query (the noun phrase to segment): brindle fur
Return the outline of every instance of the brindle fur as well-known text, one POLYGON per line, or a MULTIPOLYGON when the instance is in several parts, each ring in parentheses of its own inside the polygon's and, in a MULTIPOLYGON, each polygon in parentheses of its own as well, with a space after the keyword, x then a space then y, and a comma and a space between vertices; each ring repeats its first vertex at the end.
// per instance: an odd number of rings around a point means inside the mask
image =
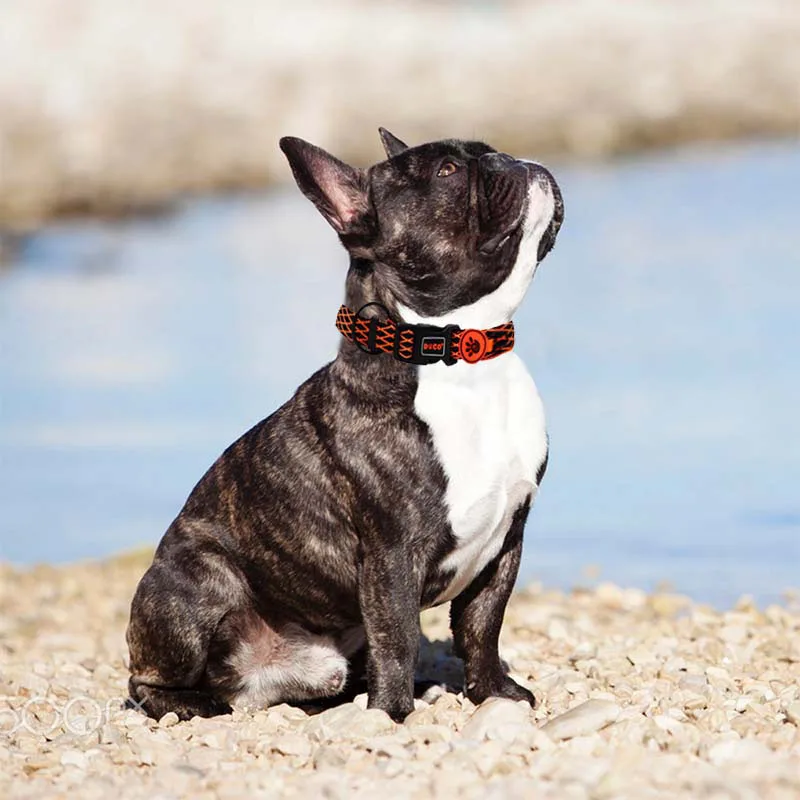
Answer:
MULTIPOLYGON (((284 405, 233 443, 204 475, 165 534, 134 596, 127 636, 131 659, 130 697, 154 718, 174 710, 181 719, 225 713, 244 682, 233 657, 255 615, 278 637, 289 626, 335 638, 363 625, 367 640, 366 669, 370 703, 400 721, 413 707, 413 678, 419 642, 419 611, 441 594, 453 576, 438 566, 455 544, 444 503, 445 479, 426 425, 413 413, 418 368, 385 355, 368 355, 343 338, 337 358, 310 377, 284 405)), ((524 176, 505 157, 483 143, 448 140, 408 149, 391 134, 382 133, 389 158, 366 171, 353 169, 300 139, 281 140, 299 186, 333 225, 350 254, 345 303, 356 309, 376 300, 397 318, 399 303, 425 314, 440 314, 473 301, 498 287, 513 266, 518 230, 506 228, 519 216, 525 196, 524 176), (445 157, 469 166, 455 180, 433 181, 432 175, 445 157)), ((527 504, 517 512, 501 553, 451 605, 456 650, 465 661, 467 695, 476 702, 493 695, 533 701, 533 695, 504 674, 496 644, 504 609, 518 570, 527 504)), ((561 220, 560 205, 540 254, 551 247, 561 220)), ((316 694, 333 694, 344 687, 335 680, 316 694)), ((355 664, 364 658, 364 651, 348 654, 355 679, 355 664)), ((299 686, 294 699, 309 695, 299 686)), ((367 313, 384 315, 374 306, 367 313)))

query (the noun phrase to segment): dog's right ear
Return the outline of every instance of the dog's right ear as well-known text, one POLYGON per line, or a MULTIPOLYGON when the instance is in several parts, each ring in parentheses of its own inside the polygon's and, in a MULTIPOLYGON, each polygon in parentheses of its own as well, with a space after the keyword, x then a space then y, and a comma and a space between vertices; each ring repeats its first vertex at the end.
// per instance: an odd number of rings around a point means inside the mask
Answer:
POLYGON ((408 146, 401 140, 386 129, 382 127, 379 127, 379 132, 387 158, 391 158, 403 152, 408 149, 408 146))
POLYGON ((365 173, 361 170, 351 167, 320 148, 301 139, 293 137, 282 137, 278 143, 288 160, 298 187, 309 198, 337 232, 341 235, 357 233, 362 229, 369 211, 369 204, 365 173))

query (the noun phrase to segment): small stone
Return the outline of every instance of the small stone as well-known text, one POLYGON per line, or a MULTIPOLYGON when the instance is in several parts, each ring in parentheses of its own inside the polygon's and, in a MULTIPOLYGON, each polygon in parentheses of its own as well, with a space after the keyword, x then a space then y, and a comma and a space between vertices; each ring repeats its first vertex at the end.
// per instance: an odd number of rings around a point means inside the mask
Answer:
POLYGON ((626 609, 635 609, 643 607, 647 600, 647 594, 642 590, 638 588, 628 588, 623 590, 623 604, 626 609))
POLYGON ((314 751, 313 760, 313 764, 316 769, 320 769, 325 767, 338 768, 345 764, 347 760, 346 756, 337 747, 330 745, 321 745, 314 751))
POLYGON ((410 753, 395 736, 389 735, 375 737, 367 742, 367 749, 371 752, 379 756, 385 756, 394 759, 405 760, 409 758, 410 753))
POLYGON ((551 738, 558 740, 570 739, 577 736, 583 736, 597 731, 616 721, 622 711, 616 703, 603 700, 591 699, 547 722, 542 728, 551 738))
POLYGON ((488 778, 497 773, 502 758, 504 754, 504 748, 502 743, 498 741, 488 741, 481 744, 472 755, 471 759, 480 774, 483 778, 488 778))
POLYGON ((685 597, 678 595, 663 593, 654 595, 650 598, 650 605, 656 615, 663 617, 674 617, 684 608, 689 604, 689 600, 685 597))
POLYGON ((590 642, 580 642, 567 659, 574 664, 578 662, 585 661, 592 659, 597 655, 597 649, 596 645, 590 642))
POLYGON ((673 735, 678 735, 682 733, 684 727, 682 723, 670 716, 666 715, 657 715, 652 718, 654 723, 662 730, 673 735))
POLYGON ((549 752, 555 749, 557 745, 540 727, 532 726, 526 734, 522 743, 526 746, 528 750, 536 750, 544 752, 549 752))
POLYGON ((715 666, 708 666, 706 669, 706 674, 710 684, 716 688, 723 689, 729 689, 734 688, 734 686, 729 673, 726 669, 715 666))
POLYGON ((742 644, 748 637, 748 631, 746 627, 739 625, 727 625, 720 628, 719 635, 722 640, 730 644, 742 644))
POLYGON ((753 698, 748 696, 740 696, 735 702, 734 707, 737 712, 741 713, 745 711, 749 707, 753 704, 753 698))
POLYGON ((561 620, 555 619, 548 624, 547 635, 550 640, 557 641, 569 641, 571 638, 568 628, 561 620))
POLYGON ((125 765, 138 764, 139 762, 137 756, 135 756, 131 747, 126 742, 116 747, 114 747, 110 755, 111 763, 118 765, 125 765))
POLYGON ((719 742, 710 747, 708 751, 708 759, 717 766, 731 762, 745 763, 752 761, 757 763, 769 755, 771 751, 766 745, 756 739, 733 739, 719 742))
POLYGON ((102 744, 109 744, 118 746, 124 741, 124 737, 120 731, 116 726, 109 723, 106 723, 100 728, 99 741, 102 744))
POLYGON ((159 727, 164 728, 169 728, 175 725, 179 722, 179 716, 174 712, 170 711, 165 714, 159 719, 158 723, 159 727))
POLYGON ((452 729, 443 725, 431 724, 429 725, 416 725, 413 729, 413 734, 414 740, 425 743, 448 742, 452 740, 454 735, 452 729))
POLYGON ((644 647, 639 647, 628 650, 627 657, 631 664, 637 667, 655 663, 656 659, 651 651, 644 647))
POLYGON ((18 685, 23 695, 32 698, 43 698, 47 695, 49 687, 49 680, 32 672, 25 675, 19 680, 18 685))
POLYGON ((224 742, 223 736, 216 732, 212 733, 207 733, 199 738, 199 743, 212 749, 222 749, 224 742))
POLYGON ((390 758, 388 759, 383 759, 378 762, 378 768, 384 777, 390 779, 399 776, 404 770, 406 766, 403 761, 390 758))
POLYGON ((62 763, 55 753, 47 753, 43 754, 37 754, 26 758, 23 765, 23 771, 29 775, 43 769, 50 769, 62 763))
POLYGON ((442 699, 450 697, 457 703, 457 701, 447 691, 446 687, 438 684, 435 684, 426 689, 422 696, 421 701, 427 704, 433 704, 442 699))
POLYGON ((532 724, 530 707, 523 703, 501 698, 491 698, 479 706, 467 723, 463 727, 461 732, 464 738, 480 741, 486 739, 503 741, 509 743, 520 737, 532 724))
POLYGON ((271 745, 272 750, 287 756, 293 756, 306 759, 311 755, 312 745, 308 738, 299 734, 291 733, 285 733, 274 740, 271 745))
POLYGON ((309 718, 304 724, 302 728, 303 733, 320 741, 334 737, 338 737, 342 731, 353 726, 365 712, 354 703, 347 703, 324 711, 309 718))
POLYGON ((394 730, 395 724, 385 712, 378 709, 371 709, 363 710, 353 703, 349 703, 325 711, 311 718, 305 723, 303 730, 305 734, 318 741, 328 741, 345 737, 364 739, 394 730))
POLYGON ((678 683, 678 687, 683 690, 698 692, 704 691, 708 686, 708 681, 704 675, 692 674, 686 674, 681 677, 678 683))
POLYGON ((368 739, 394 730, 396 725, 386 712, 379 709, 367 709, 358 724, 352 735, 361 739, 368 739))
POLYGON ((308 714, 301 708, 284 703, 271 707, 268 711, 260 713, 270 717, 275 717, 291 721, 304 721, 308 719, 308 714))
POLYGON ((208 748, 197 748, 189 750, 187 757, 188 764, 196 770, 204 771, 215 769, 219 762, 220 753, 208 748))
POLYGON ((796 701, 791 703, 786 707, 785 712, 786 720, 792 724, 800 728, 800 701, 796 701))
POLYGON ((93 678, 97 681, 105 682, 109 682, 117 677, 117 670, 116 670, 108 664, 100 663, 94 670, 93 678))
POLYGON ((596 587, 595 594, 596 599, 602 604, 610 608, 619 608, 622 606, 624 597, 623 590, 614 584, 603 582, 596 587))
POLYGON ((404 724, 411 727, 433 725, 436 721, 437 714, 436 709, 432 706, 426 706, 415 710, 406 717, 404 724))
POLYGON ((80 751, 74 750, 65 750, 60 757, 60 763, 65 766, 74 766, 82 770, 86 769, 88 762, 86 754, 80 751))
POLYGON ((133 710, 125 710, 120 717, 121 724, 126 728, 130 728, 147 726, 149 718, 145 716, 141 713, 133 710))
POLYGON ((708 713, 702 720, 705 728, 710 731, 718 733, 730 731, 730 724, 728 716, 722 708, 715 708, 708 713))

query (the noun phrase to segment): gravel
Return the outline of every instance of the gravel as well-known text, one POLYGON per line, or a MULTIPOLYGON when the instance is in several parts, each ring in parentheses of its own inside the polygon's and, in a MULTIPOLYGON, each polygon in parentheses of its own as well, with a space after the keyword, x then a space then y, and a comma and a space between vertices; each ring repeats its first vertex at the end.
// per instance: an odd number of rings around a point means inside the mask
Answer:
MULTIPOLYGON (((104 562, 24 570, 0 565, 0 798, 175 798, 372 797, 413 798, 593 798, 636 797, 795 798, 800 795, 800 611, 791 604, 758 609, 746 598, 724 613, 669 593, 652 594, 610 585, 564 593, 533 586, 512 597, 503 630, 502 651, 513 675, 533 690, 539 707, 490 698, 477 709, 459 693, 430 690, 403 726, 394 724, 382 711, 366 710, 366 697, 322 711, 283 705, 255 712, 181 722, 171 713, 156 721, 121 707, 127 679, 124 633, 131 593, 150 556, 140 552, 104 562)), ((457 683, 461 665, 449 652, 446 608, 424 612, 421 677, 457 683)))

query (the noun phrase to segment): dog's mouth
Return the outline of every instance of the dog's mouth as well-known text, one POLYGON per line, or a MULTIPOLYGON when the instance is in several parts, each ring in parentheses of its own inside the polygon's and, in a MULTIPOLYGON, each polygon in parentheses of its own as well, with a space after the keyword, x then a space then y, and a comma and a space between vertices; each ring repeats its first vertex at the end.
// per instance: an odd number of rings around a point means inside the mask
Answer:
POLYGON ((479 252, 484 255, 492 255, 501 249, 511 241, 512 237, 519 231, 525 216, 525 204, 520 207, 517 217, 509 225, 493 236, 483 242, 479 247, 479 252))
POLYGON ((531 187, 535 184, 553 197, 553 217, 542 239, 539 260, 550 250, 563 218, 563 201, 560 190, 552 174, 545 168, 534 162, 520 161, 501 153, 490 153, 480 158, 475 172, 479 227, 479 252, 484 255, 493 255, 506 245, 520 232, 528 209, 531 187))
POLYGON ((563 197, 560 188, 551 173, 543 167, 540 167, 544 172, 549 182, 549 187, 553 197, 554 209, 552 218, 545 232, 542 236, 538 246, 537 261, 541 261, 550 251, 554 246, 556 238, 564 219, 564 206, 563 197))

